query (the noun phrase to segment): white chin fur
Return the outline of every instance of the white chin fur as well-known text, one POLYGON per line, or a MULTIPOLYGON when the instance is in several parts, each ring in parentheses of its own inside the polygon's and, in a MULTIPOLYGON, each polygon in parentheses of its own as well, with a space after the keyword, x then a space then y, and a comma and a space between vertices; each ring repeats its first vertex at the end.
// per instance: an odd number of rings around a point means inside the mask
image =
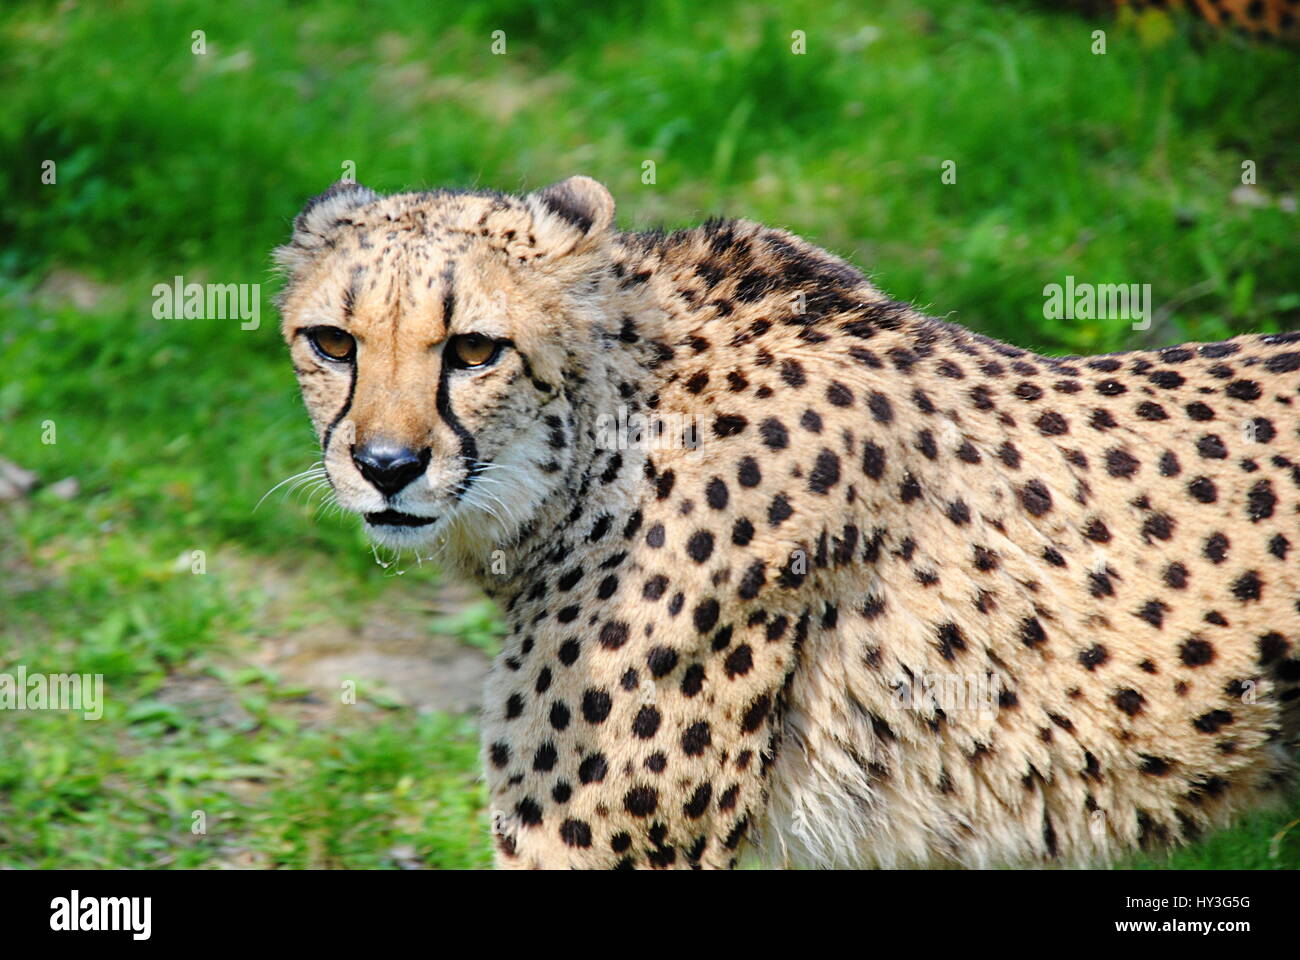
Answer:
POLYGON ((417 527, 363 523, 368 537, 376 545, 402 553, 408 551, 421 559, 432 560, 463 571, 472 571, 490 562, 491 554, 498 541, 507 537, 513 531, 496 517, 476 510, 463 508, 450 515, 445 515, 431 524, 417 527))
POLYGON ((434 550, 442 536, 439 530, 444 530, 445 526, 440 519, 430 524, 419 527, 382 524, 364 523, 367 535, 375 544, 395 550, 413 550, 421 554, 426 554, 434 550))
MULTIPOLYGON (((422 559, 432 559, 443 565, 470 575, 492 564, 494 551, 501 545, 513 542, 522 526, 546 499, 550 489, 544 476, 535 470, 526 469, 530 459, 538 459, 546 449, 542 441, 525 443, 492 463, 486 464, 483 472, 458 502, 449 505, 444 499, 406 506, 407 510, 442 509, 435 523, 417 527, 363 523, 368 537, 376 545, 399 552, 410 551, 422 559)), ((394 509, 403 510, 404 505, 399 503, 394 509)), ((371 509, 386 509, 382 505, 371 509)))

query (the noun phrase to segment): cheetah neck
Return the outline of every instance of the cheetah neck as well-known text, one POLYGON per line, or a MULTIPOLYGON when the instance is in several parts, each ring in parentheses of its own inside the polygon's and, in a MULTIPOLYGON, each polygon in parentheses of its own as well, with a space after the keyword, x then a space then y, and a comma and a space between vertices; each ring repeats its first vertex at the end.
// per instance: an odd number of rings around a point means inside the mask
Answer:
MULTIPOLYGON (((609 527, 624 530, 645 504, 667 491, 673 477, 727 432, 731 412, 722 399, 692 391, 711 348, 755 350, 757 369, 785 388, 818 369, 817 338, 809 333, 826 314, 844 308, 843 295, 867 306, 851 329, 854 336, 846 363, 875 374, 871 403, 879 418, 915 408, 942 410, 947 433, 958 433, 961 383, 940 378, 919 391, 906 375, 911 364, 948 355, 961 356, 968 333, 961 328, 925 317, 886 297, 859 274, 831 259, 816 263, 811 274, 774 279, 761 288, 762 297, 779 305, 757 317, 752 309, 732 310, 694 295, 680 282, 694 263, 693 246, 716 241, 716 227, 703 227, 648 244, 644 238, 628 236, 614 258, 614 269, 592 298, 569 354, 562 393, 572 412, 573 453, 555 489, 510 543, 499 544, 504 562, 464 564, 463 571, 489 594, 510 606, 546 571, 587 546, 573 526, 589 509, 588 499, 598 496, 609 527), (689 441, 622 445, 621 425, 639 418, 668 430, 693 429, 702 451, 691 450, 689 441)), ((729 272, 745 274, 761 260, 744 243, 745 232, 764 228, 739 220, 728 225, 738 239, 733 246, 729 272)), ((894 434, 891 449, 881 452, 895 464, 915 460, 918 473, 924 469, 923 454, 894 434)), ((765 395, 761 385, 730 379, 728 393, 734 394, 738 409, 749 409, 751 394, 765 395)), ((892 506, 862 499, 861 513, 885 518, 892 506)), ((1010 358, 1028 355, 1024 351, 980 337, 1010 358)), ((710 376, 722 381, 730 371, 719 369, 710 376)))
POLYGON ((581 537, 575 542, 572 527, 594 496, 601 501, 608 526, 623 526, 637 507, 646 474, 646 451, 620 443, 619 424, 648 412, 659 403, 659 388, 674 376, 665 363, 667 342, 676 321, 670 305, 664 303, 650 290, 620 288, 616 276, 606 277, 583 311, 568 353, 560 394, 567 405, 568 460, 549 495, 509 542, 498 544, 502 561, 494 570, 490 563, 463 564, 461 570, 489 594, 509 605, 544 571, 581 546, 581 537))

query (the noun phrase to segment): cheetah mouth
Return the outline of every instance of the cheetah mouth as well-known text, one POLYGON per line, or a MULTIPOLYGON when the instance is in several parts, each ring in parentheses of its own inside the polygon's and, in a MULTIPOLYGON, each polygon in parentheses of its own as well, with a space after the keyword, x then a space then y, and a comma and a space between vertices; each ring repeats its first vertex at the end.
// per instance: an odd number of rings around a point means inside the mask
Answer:
POLYGON ((369 524, 378 526, 420 527, 434 523, 437 518, 418 516, 390 509, 379 512, 365 513, 365 519, 369 524))

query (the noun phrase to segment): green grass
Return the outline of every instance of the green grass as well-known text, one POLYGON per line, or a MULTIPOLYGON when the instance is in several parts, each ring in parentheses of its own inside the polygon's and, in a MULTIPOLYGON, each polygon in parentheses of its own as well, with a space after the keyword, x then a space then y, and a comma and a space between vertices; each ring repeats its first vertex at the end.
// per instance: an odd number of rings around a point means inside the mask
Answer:
MULTIPOLYGON (((851 2, 601 4, 566 2, 252 4, 129 0, 109 6, 8 3, 0 22, 0 453, 51 482, 74 475, 82 490, 69 502, 44 489, 0 511, 0 667, 104 673, 111 695, 104 719, 89 723, 59 714, 0 715, 0 866, 482 866, 489 859, 472 721, 402 708, 374 689, 338 722, 322 723, 291 682, 257 665, 263 644, 315 622, 354 620, 367 605, 413 602, 438 579, 427 569, 397 577, 376 567, 352 524, 277 494, 253 512, 266 489, 317 457, 275 327, 268 256, 302 202, 354 164, 358 179, 379 190, 477 185, 520 190, 584 171, 612 186, 624 228, 692 224, 711 214, 742 215, 787 227, 854 260, 892 294, 988 333, 1046 351, 1087 352, 1300 326, 1297 218, 1278 201, 1296 197, 1300 150, 1295 54, 1178 26, 1166 37, 1107 21, 1108 53, 1090 53, 1092 22, 1028 4, 886 0, 867 11, 851 2), (1152 283, 1155 304, 1179 304, 1145 335, 1123 322, 1044 320, 1042 287, 1070 275, 1095 282, 1152 283), (244 332, 235 321, 153 319, 150 289, 178 274, 189 280, 263 284, 262 326, 244 332), (172 693, 196 676, 223 708, 217 720, 172 693), (1244 160, 1255 163, 1262 207, 1234 202, 1244 160), (69 281, 95 293, 78 307, 56 292, 69 281), (192 30, 206 31, 207 55, 191 54, 192 30), (791 54, 792 31, 806 31, 807 54, 791 54), (177 560, 204 550, 205 575, 177 560), (57 162, 57 184, 41 184, 43 161, 57 162), (943 161, 957 163, 957 184, 940 182, 943 161), (496 29, 506 31, 507 54, 490 53, 496 29), (206 814, 207 834, 190 832, 194 810, 206 814)), ((1269 844, 1300 811, 1296 803, 1146 866, 1300 866, 1300 828, 1269 844)), ((473 607, 431 619, 429 628, 491 651, 499 634, 490 612, 473 607)))

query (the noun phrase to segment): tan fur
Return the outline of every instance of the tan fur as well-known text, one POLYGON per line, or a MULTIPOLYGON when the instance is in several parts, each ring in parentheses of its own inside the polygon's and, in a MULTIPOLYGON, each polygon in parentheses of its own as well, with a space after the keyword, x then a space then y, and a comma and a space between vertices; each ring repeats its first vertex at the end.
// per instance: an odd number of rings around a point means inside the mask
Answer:
MULTIPOLYGON (((1130 10, 1141 12, 1151 9, 1162 10, 1187 10, 1217 28, 1234 29, 1259 37, 1268 37, 1294 41, 1300 36, 1300 0, 1107 0, 1106 5, 1121 11, 1130 10)), ((1075 5, 1093 10, 1099 6, 1097 0, 1071 0, 1075 5)))
POLYGON ((486 687, 483 752, 502 867, 727 867, 754 834, 772 863, 877 866, 1101 862, 1147 842, 1182 841, 1275 794, 1291 770, 1300 636, 1298 395, 1300 336, 1279 335, 1098 358, 1040 357, 923 316, 887 298, 847 264, 787 233, 748 222, 716 222, 668 236, 617 234, 608 192, 581 177, 528 197, 437 193, 376 198, 362 188, 340 188, 306 210, 280 260, 287 269, 283 324, 339 502, 362 514, 386 506, 349 461, 352 438, 388 436, 433 449, 428 471, 387 505, 439 520, 428 528, 371 531, 383 544, 436 554, 499 600, 511 631, 486 687), (617 449, 606 427, 622 406, 630 414, 699 418, 698 447, 617 449), (440 353, 450 329, 513 341, 489 369, 447 372, 440 353), (317 359, 297 331, 318 323, 347 328, 360 342, 350 405, 350 373, 317 359))

